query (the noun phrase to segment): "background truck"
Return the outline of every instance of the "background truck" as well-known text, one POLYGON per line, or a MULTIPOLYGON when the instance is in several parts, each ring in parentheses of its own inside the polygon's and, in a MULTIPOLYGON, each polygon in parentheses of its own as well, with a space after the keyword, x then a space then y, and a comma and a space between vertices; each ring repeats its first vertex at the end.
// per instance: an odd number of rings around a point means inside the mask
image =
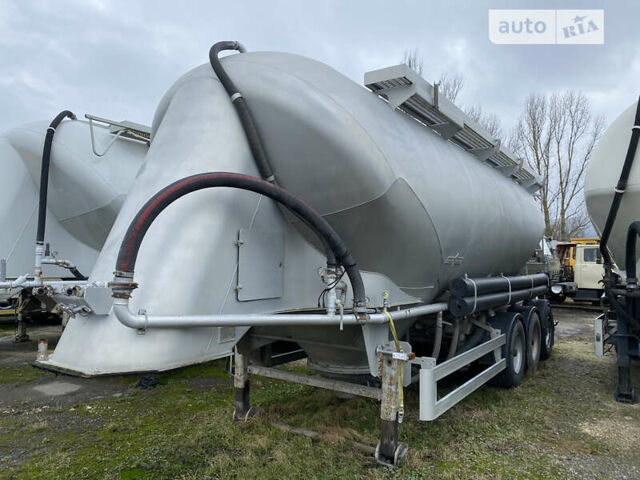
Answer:
POLYGON ((575 238, 568 242, 557 242, 554 250, 560 265, 560 270, 557 280, 551 277, 551 300, 557 302, 564 302, 567 297, 577 300, 599 302, 603 292, 603 286, 602 281, 604 273, 598 238, 575 238))

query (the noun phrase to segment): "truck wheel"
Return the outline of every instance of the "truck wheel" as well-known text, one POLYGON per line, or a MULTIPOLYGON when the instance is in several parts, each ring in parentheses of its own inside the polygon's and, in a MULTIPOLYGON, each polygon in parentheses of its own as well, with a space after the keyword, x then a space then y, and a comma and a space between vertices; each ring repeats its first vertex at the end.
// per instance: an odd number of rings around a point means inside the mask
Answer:
POLYGON ((537 309, 534 309, 527 318, 526 323, 527 353, 527 370, 534 371, 536 370, 540 359, 542 339, 540 318, 537 309))
POLYGON ((522 381, 524 376, 526 365, 526 354, 527 350, 526 337, 522 315, 516 312, 503 312, 496 315, 491 322, 492 326, 499 329, 502 333, 506 334, 506 342, 502 349, 502 357, 506 359, 506 368, 498 375, 492 379, 490 383, 494 386, 501 388, 510 388, 518 386, 522 381))
POLYGON ((538 310, 540 320, 541 334, 540 361, 544 361, 550 358, 555 340, 554 336, 555 332, 555 328, 552 310, 548 300, 541 299, 527 301, 526 304, 535 306, 538 310))
POLYGON ((544 361, 551 357, 553 346, 555 342, 555 328, 553 316, 551 309, 548 307, 545 316, 541 310, 541 340, 542 338, 540 354, 540 360, 544 361))

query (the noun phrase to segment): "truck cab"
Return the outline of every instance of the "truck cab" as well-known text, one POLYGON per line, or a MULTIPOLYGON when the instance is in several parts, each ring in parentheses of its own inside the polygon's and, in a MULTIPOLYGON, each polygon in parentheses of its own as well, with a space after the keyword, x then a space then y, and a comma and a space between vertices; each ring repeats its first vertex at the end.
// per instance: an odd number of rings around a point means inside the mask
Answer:
POLYGON ((600 296, 602 288, 601 281, 604 273, 601 253, 598 245, 576 245, 575 250, 574 278, 579 290, 598 290, 598 297, 600 296))
POLYGON ((575 238, 568 242, 557 242, 556 251, 561 263, 561 273, 559 281, 551 284, 552 301, 562 302, 568 297, 577 300, 597 302, 601 297, 603 290, 602 280, 604 272, 598 238, 575 238))

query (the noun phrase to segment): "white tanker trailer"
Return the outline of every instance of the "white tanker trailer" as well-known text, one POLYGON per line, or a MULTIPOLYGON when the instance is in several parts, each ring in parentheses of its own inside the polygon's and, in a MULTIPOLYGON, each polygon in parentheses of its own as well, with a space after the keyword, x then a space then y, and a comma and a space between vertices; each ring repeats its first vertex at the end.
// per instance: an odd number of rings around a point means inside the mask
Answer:
POLYGON ((540 184, 507 150, 412 70, 402 65, 365 74, 365 90, 326 65, 295 55, 276 53, 246 53, 237 42, 220 42, 210 50, 210 65, 199 66, 179 79, 161 101, 153 120, 150 149, 81 292, 55 293, 55 300, 63 307, 76 312, 44 367, 90 375, 163 370, 228 355, 235 349, 236 419, 250 416, 249 373, 263 375, 381 400, 382 436, 376 456, 381 462, 396 463, 406 450, 397 440, 397 428, 404 414, 402 387, 420 381, 420 420, 432 420, 488 381, 504 388, 519 385, 525 373, 551 354, 554 322, 545 296, 549 283, 545 274, 517 276, 543 234, 543 220, 533 197, 540 184), (484 364, 479 373, 446 395, 439 397, 436 382, 473 363, 484 364), (279 364, 304 356, 319 376, 303 376, 275 368, 279 364), (241 53, 217 59, 222 50, 237 50, 241 53))
POLYGON ((54 293, 68 289, 79 293, 87 282, 84 274, 90 273, 123 202, 146 155, 149 138, 149 128, 129 122, 116 122, 88 115, 86 120, 78 120, 72 112, 64 111, 51 122, 36 122, 11 129, 0 136, 0 155, 4 180, 0 198, 0 306, 15 308, 19 326, 16 341, 27 341, 26 322, 37 314, 49 314, 55 307, 54 293))
POLYGON ((604 290, 610 309, 596 320, 595 331, 596 355, 603 355, 607 347, 614 347, 617 353, 618 385, 615 391, 615 400, 626 403, 636 403, 638 394, 631 384, 632 358, 640 356, 640 292, 637 275, 638 251, 636 239, 640 232, 640 153, 637 147, 640 136, 640 105, 636 102, 617 118, 607 130, 595 148, 586 173, 584 190, 586 203, 590 217, 601 235, 600 247, 604 261, 604 290))

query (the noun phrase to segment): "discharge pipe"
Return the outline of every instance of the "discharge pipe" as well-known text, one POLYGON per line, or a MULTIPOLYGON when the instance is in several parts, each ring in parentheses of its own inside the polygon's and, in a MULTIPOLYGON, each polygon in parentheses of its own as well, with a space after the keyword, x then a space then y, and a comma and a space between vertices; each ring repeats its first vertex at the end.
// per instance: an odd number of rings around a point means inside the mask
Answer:
POLYGON ((206 188, 227 187, 251 191, 271 198, 305 220, 331 249, 336 258, 344 268, 350 280, 353 290, 355 310, 366 305, 364 284, 357 265, 351 254, 338 234, 323 217, 301 199, 280 187, 269 182, 245 175, 225 172, 211 172, 193 175, 174 182, 158 192, 141 208, 132 221, 122 241, 116 264, 116 273, 113 285, 113 297, 121 296, 128 297, 135 286, 132 281, 137 256, 144 236, 156 217, 168 206, 176 200, 189 193, 206 188))
MULTIPOLYGON (((57 115, 50 124, 46 133, 42 158, 41 167, 37 228, 35 252, 35 275, 36 279, 40 278, 42 274, 42 266, 45 255, 45 248, 44 244, 46 220, 47 207, 48 185, 51 153, 53 138, 57 128, 65 118, 76 119, 75 114, 68 110, 64 110, 57 115)), ((61 265, 65 268, 68 268, 71 274, 78 280, 86 280, 85 276, 81 274, 75 266, 69 263, 69 266, 61 265)))
MULTIPOLYGON (((149 328, 187 328, 237 326, 255 327, 264 326, 301 326, 355 325, 388 323, 389 317, 384 313, 375 313, 367 315, 366 322, 352 315, 330 315, 297 313, 293 314, 234 314, 200 315, 149 315, 145 313, 133 314, 129 307, 129 299, 121 296, 114 298, 113 308, 116 318, 125 326, 139 330, 145 330, 149 328)), ((393 311, 388 311, 394 321, 398 321, 448 310, 446 302, 426 305, 420 305, 393 311)))

